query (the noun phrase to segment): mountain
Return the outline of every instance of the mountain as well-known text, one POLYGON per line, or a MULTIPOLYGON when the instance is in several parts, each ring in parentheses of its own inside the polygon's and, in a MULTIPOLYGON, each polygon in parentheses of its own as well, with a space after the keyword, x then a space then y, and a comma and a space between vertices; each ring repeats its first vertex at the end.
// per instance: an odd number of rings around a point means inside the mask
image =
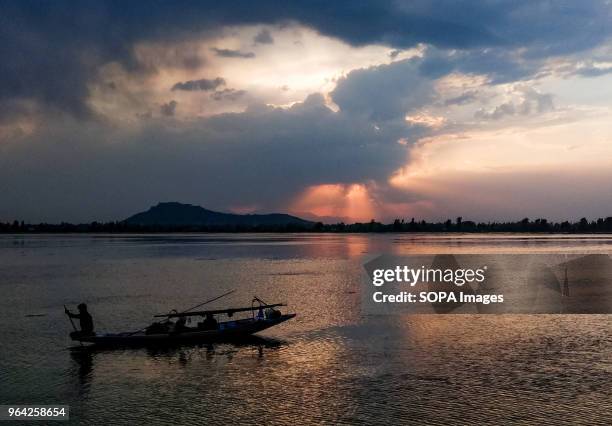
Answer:
POLYGON ((246 227, 269 227, 295 225, 306 227, 313 226, 314 223, 291 215, 275 213, 271 214, 245 214, 247 215, 216 212, 194 205, 175 202, 161 202, 144 212, 138 213, 128 218, 124 222, 130 225, 176 227, 202 226, 217 227, 239 226, 246 227))

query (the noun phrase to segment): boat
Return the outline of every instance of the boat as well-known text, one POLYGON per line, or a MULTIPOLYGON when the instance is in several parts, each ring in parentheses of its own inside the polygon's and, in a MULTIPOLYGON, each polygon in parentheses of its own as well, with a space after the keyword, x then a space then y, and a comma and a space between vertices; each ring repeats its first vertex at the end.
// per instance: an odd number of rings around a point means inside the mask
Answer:
POLYGON ((207 343, 223 341, 239 341, 247 339, 254 334, 287 321, 295 317, 295 313, 282 314, 278 308, 287 305, 282 303, 267 304, 255 297, 250 307, 245 307, 209 310, 179 312, 175 311, 165 314, 154 315, 154 318, 164 318, 138 331, 114 333, 96 333, 86 334, 76 331, 70 334, 71 339, 82 343, 89 343, 99 346, 156 346, 180 344, 190 344, 207 343), (249 317, 240 319, 229 319, 225 321, 217 321, 216 317, 224 315, 231 318, 237 313, 246 312, 252 313, 249 317), (195 327, 186 326, 187 319, 193 317, 204 317, 203 321, 197 323, 195 327))

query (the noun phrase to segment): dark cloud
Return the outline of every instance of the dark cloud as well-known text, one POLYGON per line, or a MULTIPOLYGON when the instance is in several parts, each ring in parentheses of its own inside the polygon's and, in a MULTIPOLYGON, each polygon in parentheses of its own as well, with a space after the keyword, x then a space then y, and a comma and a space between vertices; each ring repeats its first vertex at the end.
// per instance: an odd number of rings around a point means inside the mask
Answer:
POLYGON ((422 106, 432 98, 433 94, 432 80, 420 72, 422 61, 419 57, 395 62, 389 64, 351 71, 347 76, 339 80, 335 89, 331 94, 333 101, 345 112, 364 117, 375 122, 402 119, 408 112, 422 106))
POLYGON ((183 82, 178 82, 170 89, 173 91, 179 90, 182 91, 209 91, 217 89, 218 87, 227 84, 223 78, 218 77, 214 79, 207 79, 191 80, 183 82))
MULTIPOLYGON (((145 41, 169 43, 218 36, 225 26, 286 23, 296 22, 353 45, 383 44, 400 50, 423 43, 441 48, 477 52, 452 65, 455 69, 492 74, 497 81, 506 81, 534 72, 530 65, 543 58, 587 50, 602 44, 612 33, 610 4, 604 0, 583 2, 552 2, 545 0, 491 1, 486 2, 429 0, 394 1, 390 0, 286 2, 281 8, 274 0, 261 0, 256 7, 248 0, 218 1, 155 2, 147 5, 146 11, 139 2, 85 0, 77 2, 57 1, 49 2, 7 0, 0 3, 0 58, 0 103, 10 99, 31 99, 44 105, 82 117, 90 115, 87 100, 90 80, 95 77, 101 64, 117 62, 133 73, 145 70, 156 64, 141 64, 134 53, 134 44, 145 41), (526 70, 520 63, 527 61, 526 70), (521 53, 510 55, 519 48, 521 53)), ((168 57, 184 66, 199 66, 201 58, 190 54, 184 57, 168 57)))
POLYGON ((226 49, 210 48, 217 56, 227 58, 254 58, 256 55, 252 52, 243 52, 239 50, 226 49))
POLYGON ((265 29, 263 29, 254 37, 253 42, 256 44, 273 44, 274 40, 269 30, 265 29))
POLYGON ((288 109, 254 106, 243 113, 224 114, 204 119, 187 121, 178 127, 154 118, 143 122, 139 131, 120 134, 100 123, 85 124, 74 121, 50 123, 49 127, 16 143, 4 146, 0 162, 0 190, 3 194, 0 206, 0 218, 15 217, 31 220, 61 221, 106 220, 121 218, 158 201, 173 199, 197 203, 213 208, 226 208, 233 205, 260 204, 269 209, 285 209, 287 202, 308 186, 332 182, 349 183, 371 180, 383 180, 404 163, 407 153, 406 147, 396 143, 398 137, 408 134, 409 130, 390 126, 377 129, 369 122, 342 112, 335 112, 327 108, 321 95, 314 95, 288 109))
POLYGON ((244 90, 238 90, 229 88, 224 90, 216 91, 209 96, 216 101, 220 101, 224 100, 231 101, 235 101, 239 99, 244 96, 247 92, 244 90))
MULTIPOLYGON (((326 183, 383 182, 406 161, 409 147, 398 143, 400 137, 411 142, 427 134, 427 128, 407 125, 404 116, 435 101, 435 80, 452 72, 485 75, 493 85, 536 77, 549 57, 575 54, 601 45, 611 37, 610 6, 607 1, 555 2, 544 0, 493 1, 389 0, 287 2, 280 8, 277 1, 261 0, 254 8, 252 1, 201 1, 140 3, 119 1, 44 2, 8 0, 0 3, 0 119, 17 115, 44 117, 33 134, 19 133, 16 143, 0 144, 0 216, 30 220, 84 220, 121 218, 158 201, 176 199, 222 209, 235 204, 261 204, 271 209, 281 208, 307 186, 326 183), (355 46, 378 44, 398 51, 425 44, 423 57, 353 71, 339 80, 331 96, 340 111, 328 110, 321 95, 314 95, 286 110, 257 105, 242 113, 221 115, 183 122, 150 116, 134 129, 123 129, 92 118, 88 96, 104 64, 117 64, 130 75, 148 75, 163 67, 197 68, 206 65, 196 49, 172 48, 208 39, 218 40, 227 26, 288 24, 297 23, 355 46), (161 55, 137 56, 136 44, 164 45, 161 55)), ((481 119, 544 112, 554 108, 550 95, 525 92, 512 101, 482 112, 481 119)), ((172 90, 205 90, 215 99, 233 100, 246 94, 236 89, 217 90, 226 83, 220 78, 177 82, 172 90)), ((212 49, 221 57, 254 58, 254 53, 225 49, 212 49)), ((176 100, 160 106, 160 113, 167 117, 176 113, 176 100)), ((466 94, 447 101, 457 105, 470 99, 466 94)), ((584 68, 585 75, 600 72, 584 68)))
POLYGON ((171 117, 175 115, 176 109, 176 108, 178 104, 174 99, 169 102, 161 105, 160 109, 160 113, 164 116, 171 117))
POLYGON ((422 74, 431 78, 438 78, 453 72, 468 74, 488 76, 490 84, 501 84, 531 78, 540 71, 543 61, 536 59, 528 60, 500 49, 477 49, 466 51, 451 51, 429 48, 426 52, 420 67, 422 74))

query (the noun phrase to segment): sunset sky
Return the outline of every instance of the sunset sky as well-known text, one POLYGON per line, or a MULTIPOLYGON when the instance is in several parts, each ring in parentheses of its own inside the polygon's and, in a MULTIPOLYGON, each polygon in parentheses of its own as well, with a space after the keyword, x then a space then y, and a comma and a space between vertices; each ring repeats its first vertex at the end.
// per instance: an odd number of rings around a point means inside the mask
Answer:
POLYGON ((0 221, 82 222, 121 219, 163 200, 198 204, 210 209, 237 212, 286 212, 322 221, 410 218, 433 220, 460 217, 476 220, 514 220, 541 217, 558 220, 612 216, 612 3, 608 1, 365 1, 63 2, 2 1, 0 12, 0 221))

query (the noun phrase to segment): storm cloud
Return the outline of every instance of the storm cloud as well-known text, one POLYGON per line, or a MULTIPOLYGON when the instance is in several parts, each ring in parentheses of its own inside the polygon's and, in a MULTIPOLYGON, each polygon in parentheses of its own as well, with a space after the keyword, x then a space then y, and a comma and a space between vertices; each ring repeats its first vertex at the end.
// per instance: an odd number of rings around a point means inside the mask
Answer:
POLYGON ((138 131, 120 133, 99 123, 84 125, 70 119, 66 122, 51 124, 41 132, 0 148, 0 190, 4 196, 0 208, 0 217, 17 217, 32 221, 91 220, 113 220, 128 215, 160 200, 180 200, 201 204, 211 208, 225 209, 229 206, 255 204, 270 209, 281 209, 301 188, 330 181, 351 183, 357 181, 383 179, 405 161, 406 149, 395 140, 411 131, 407 128, 377 129, 369 123, 348 114, 333 111, 326 107, 322 95, 312 95, 303 102, 286 109, 257 105, 242 113, 218 115, 184 124, 178 129, 155 119, 148 120, 138 131), (48 206, 41 212, 41 205, 48 206))
POLYGON ((443 49, 456 49, 475 52, 464 57, 461 69, 494 73, 499 81, 534 72, 524 62, 531 63, 544 58, 590 49, 606 40, 612 31, 610 6, 604 1, 572 2, 526 1, 487 2, 459 1, 334 1, 289 2, 280 7, 276 1, 260 1, 255 9, 250 1, 231 1, 220 3, 216 1, 184 2, 179 5, 165 1, 146 4, 146 14, 140 2, 109 1, 62 2, 4 1, 0 6, 0 14, 3 18, 0 28, 0 101, 11 99, 32 99, 44 105, 85 117, 92 113, 86 101, 88 94, 88 83, 101 65, 111 62, 121 63, 128 69, 136 71, 142 66, 134 55, 133 47, 135 43, 146 41, 172 40, 176 41, 217 36, 227 26, 296 22, 355 46, 378 44, 404 49, 423 43, 443 49), (521 48, 521 52, 511 59, 500 52, 521 48), (494 53, 485 49, 495 47, 494 53))
MULTIPOLYGON (((330 1, 288 2, 279 8, 277 1, 262 0, 255 8, 250 1, 153 2, 149 3, 109 1, 39 2, 5 1, 0 4, 0 141, 0 218, 57 221, 105 220, 121 218, 158 201, 177 200, 223 209, 242 204, 282 210, 303 189, 324 184, 374 183, 384 198, 415 197, 387 186, 390 177, 409 160, 412 145, 435 132, 424 120, 407 122, 407 115, 425 116, 428 108, 453 106, 452 111, 469 106, 469 118, 483 123, 555 111, 552 94, 529 89, 489 99, 486 88, 524 84, 555 72, 554 65, 560 63, 576 75, 596 77, 609 73, 607 49, 598 54, 599 65, 583 61, 589 51, 610 42, 612 11, 607 1, 578 2, 520 1, 480 2, 466 1, 330 1), (312 77, 299 75, 288 83, 292 90, 277 90, 288 82, 262 76, 248 81, 240 67, 267 60, 273 49, 292 42, 276 35, 281 27, 311 33, 347 48, 375 46, 384 50, 384 60, 367 60, 313 86, 322 93, 290 98, 295 88, 312 77), (458 84, 445 98, 438 95, 442 79, 459 75, 477 80, 483 87, 458 84), (273 85, 280 94, 268 105, 261 93, 273 85), (119 119, 103 115, 107 111, 118 111, 119 119), (146 91, 157 83, 155 97, 146 91), (240 41, 241 26, 250 26, 240 41), (237 67, 226 74, 224 67, 237 67)), ((452 123, 452 131, 462 131, 462 123, 452 123)))
POLYGON ((335 89, 331 94, 333 101, 345 112, 364 117, 373 121, 386 121, 396 119, 402 119, 409 112, 427 103, 433 95, 432 84, 433 79, 420 72, 422 61, 420 57, 386 64, 352 71, 345 77, 339 80, 335 89))

